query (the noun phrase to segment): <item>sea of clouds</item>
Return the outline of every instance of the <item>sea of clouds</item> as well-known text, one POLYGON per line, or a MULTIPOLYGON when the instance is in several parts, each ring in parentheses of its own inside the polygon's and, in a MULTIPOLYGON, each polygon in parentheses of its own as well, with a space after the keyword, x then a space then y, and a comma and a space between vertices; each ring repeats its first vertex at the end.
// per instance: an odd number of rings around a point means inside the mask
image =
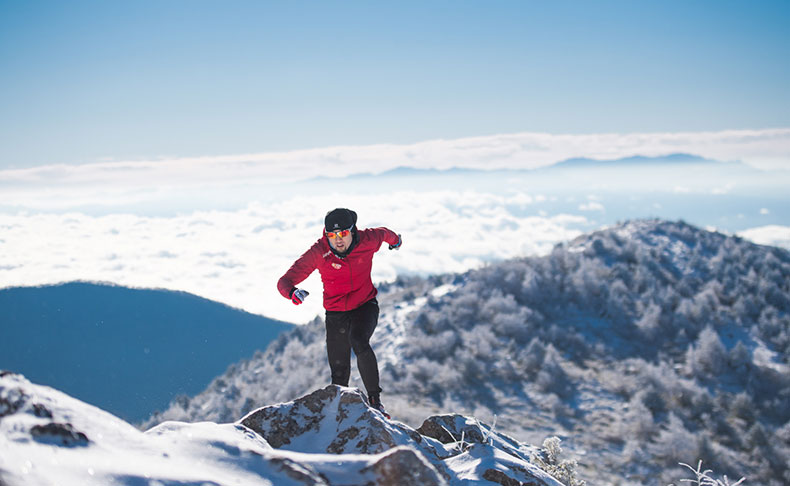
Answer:
POLYGON ((500 259, 548 252, 554 244, 577 236, 586 218, 570 214, 539 217, 515 217, 508 212, 509 200, 489 194, 458 194, 440 191, 424 193, 409 192, 359 196, 336 194, 299 197, 271 204, 252 203, 236 211, 198 211, 184 215, 157 217, 120 214, 93 216, 77 213, 0 214, 2 255, 0 259, 0 287, 82 280, 110 282, 125 286, 163 288, 186 291, 255 313, 293 322, 305 322, 321 312, 321 284, 316 273, 301 286, 312 294, 304 306, 297 308, 277 293, 276 282, 294 260, 321 236, 323 215, 333 207, 349 207, 357 209, 360 227, 386 226, 402 234, 403 249, 389 252, 385 245, 375 260, 373 275, 375 282, 392 281, 398 274, 435 274, 458 272, 500 259))
MULTIPOLYGON (((561 210, 551 211, 544 203, 558 197, 550 192, 520 190, 518 185, 502 181, 502 188, 491 190, 373 186, 370 178, 357 187, 346 178, 359 173, 379 173, 399 167, 493 169, 533 169, 573 157, 610 158, 683 152, 723 161, 740 161, 765 170, 790 169, 790 129, 701 133, 569 135, 521 134, 423 142, 418 144, 328 148, 279 153, 132 161, 111 161, 71 166, 51 166, 0 170, 0 287, 38 285, 77 280, 110 282, 125 286, 163 288, 186 291, 252 312, 292 322, 306 322, 321 312, 321 283, 315 274, 301 286, 312 293, 306 304, 297 308, 277 293, 276 282, 294 260, 321 236, 323 215, 334 207, 350 207, 359 213, 359 227, 386 226, 403 235, 403 249, 389 252, 385 246, 375 259, 373 277, 378 282, 393 280, 399 274, 436 274, 465 271, 495 260, 545 254, 555 245, 601 225, 606 201, 583 191, 561 210), (323 178, 306 185, 304 180, 323 178)), ((762 225, 757 218, 754 225, 740 234, 758 243, 790 246, 790 225, 762 225)))

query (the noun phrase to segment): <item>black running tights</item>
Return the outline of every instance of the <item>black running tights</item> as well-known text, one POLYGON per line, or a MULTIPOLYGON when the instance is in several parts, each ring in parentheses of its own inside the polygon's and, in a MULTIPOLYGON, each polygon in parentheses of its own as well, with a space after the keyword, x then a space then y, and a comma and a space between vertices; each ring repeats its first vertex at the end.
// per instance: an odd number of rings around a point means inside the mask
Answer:
POLYGON ((356 309, 348 311, 326 311, 326 336, 327 352, 333 384, 348 386, 350 377, 350 353, 352 348, 357 359, 357 366, 368 395, 378 395, 381 391, 379 384, 379 376, 377 360, 369 341, 377 325, 379 309, 376 299, 372 299, 356 309))

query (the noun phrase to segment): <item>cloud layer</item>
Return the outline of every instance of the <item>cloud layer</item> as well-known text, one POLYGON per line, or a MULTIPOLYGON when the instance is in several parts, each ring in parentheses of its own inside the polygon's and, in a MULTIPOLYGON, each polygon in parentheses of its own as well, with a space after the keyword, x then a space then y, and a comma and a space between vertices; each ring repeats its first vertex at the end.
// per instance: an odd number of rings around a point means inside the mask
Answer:
MULTIPOLYGON (((443 178, 388 178, 377 182, 345 177, 350 174, 379 172, 402 166, 425 168, 534 168, 576 156, 605 159, 686 152, 720 160, 740 159, 758 166, 787 168, 790 160, 790 129, 662 134, 555 135, 531 133, 427 142, 405 146, 388 145, 330 148, 283 153, 45 167, 0 171, 0 287, 52 283, 74 280, 97 280, 138 287, 156 287, 187 291, 253 312, 294 322, 305 322, 321 312, 321 283, 316 275, 303 285, 312 293, 306 305, 296 308, 276 292, 275 283, 297 257, 321 235, 323 214, 333 207, 353 207, 360 215, 360 227, 384 225, 404 235, 402 252, 383 251, 375 260, 374 281, 387 281, 401 274, 433 274, 464 271, 494 260, 547 253, 557 243, 622 218, 656 216, 688 218, 697 224, 720 227, 742 217, 735 230, 758 227, 741 234, 762 243, 789 246, 781 199, 768 197, 760 190, 728 196, 742 181, 718 181, 721 190, 698 190, 710 180, 683 173, 670 182, 683 190, 665 190, 663 196, 629 182, 631 193, 616 198, 601 191, 605 184, 559 178, 544 180, 525 174, 502 181, 498 176, 468 178, 450 190, 450 180, 458 181, 458 176, 443 178), (330 178, 319 182, 292 183, 321 176, 330 178)), ((786 180, 771 173, 760 179, 761 185, 786 180)), ((617 176, 603 171, 604 179, 617 176)))
POLYGON ((635 155, 655 156, 683 152, 723 161, 739 160, 756 167, 768 169, 790 169, 790 128, 764 130, 740 130, 713 132, 563 135, 536 133, 526 133, 447 140, 435 140, 409 145, 342 146, 278 153, 248 154, 153 160, 105 162, 80 165, 56 165, 0 171, 0 187, 6 195, 4 203, 18 207, 48 210, 61 210, 72 207, 106 204, 122 205, 156 200, 174 192, 201 193, 207 188, 235 187, 242 183, 263 187, 317 177, 341 177, 362 173, 378 173, 398 167, 437 168, 529 169, 544 166, 573 157, 613 159, 635 155))
POLYGON ((556 243, 576 236, 587 221, 579 216, 516 217, 506 208, 513 203, 524 205, 523 196, 514 200, 487 194, 439 192, 422 193, 408 192, 389 194, 385 197, 333 195, 298 197, 272 205, 254 204, 235 212, 213 211, 163 218, 119 214, 97 217, 78 214, 0 215, 1 238, 0 286, 35 285, 80 279, 112 282, 124 285, 184 290, 253 312, 284 320, 304 322, 321 312, 321 285, 316 273, 304 285, 312 294, 306 306, 296 308, 276 292, 275 283, 297 257, 321 236, 322 220, 327 208, 342 206, 358 208, 360 227, 386 226, 404 235, 403 251, 381 251, 375 260, 374 281, 392 280, 399 274, 427 274, 463 271, 493 260, 547 252, 556 243))
MULTIPOLYGON (((330 207, 353 207, 360 213, 359 227, 387 226, 403 235, 404 245, 401 251, 381 250, 374 260, 373 279, 378 282, 393 280, 399 274, 436 274, 465 271, 488 262, 515 257, 547 254, 556 243, 567 241, 597 224, 586 216, 567 213, 548 215, 534 207, 546 199, 542 196, 519 193, 500 195, 478 192, 408 191, 357 196, 339 193, 295 197, 271 204, 252 203, 237 211, 200 211, 169 217, 153 217, 125 214, 90 216, 81 213, 47 214, 0 214, 0 287, 44 284, 75 280, 106 281, 128 286, 182 290, 263 315, 292 322, 306 322, 321 313, 321 284, 316 273, 302 285, 312 293, 306 304, 297 308, 276 292, 276 281, 297 257, 321 236, 323 216, 330 207)), ((790 227, 768 226, 742 232, 742 236, 763 243, 790 247, 790 227)), ((589 201, 585 209, 595 212, 606 210, 599 202, 589 201)))

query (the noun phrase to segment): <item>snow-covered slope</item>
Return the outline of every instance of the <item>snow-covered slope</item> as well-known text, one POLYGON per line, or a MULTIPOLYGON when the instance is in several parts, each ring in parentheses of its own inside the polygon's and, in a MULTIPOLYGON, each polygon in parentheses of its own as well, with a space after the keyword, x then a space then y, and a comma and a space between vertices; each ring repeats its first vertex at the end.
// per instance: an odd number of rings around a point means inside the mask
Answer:
MULTIPOLYGON (((579 464, 580 476, 598 484, 668 484, 684 474, 678 463, 694 464, 701 459, 718 473, 783 486, 790 475, 790 289, 790 254, 786 250, 756 245, 735 237, 696 228, 683 222, 630 221, 558 246, 547 257, 516 259, 458 275, 401 279, 380 289, 381 318, 372 342, 381 366, 384 405, 399 419, 416 428, 425 416, 448 412, 464 413, 498 425, 523 442, 538 443, 556 434, 579 464)), ((230 421, 237 410, 250 411, 259 404, 286 401, 328 383, 323 324, 318 320, 281 337, 269 349, 235 366, 197 396, 177 402, 149 422, 149 426, 164 420, 230 421)))
POLYGON ((165 422, 143 433, 120 419, 48 387, 34 385, 18 374, 0 373, 0 483, 5 486, 168 485, 198 484, 259 486, 322 485, 330 486, 395 485, 401 486, 526 484, 538 486, 562 486, 560 482, 534 463, 547 467, 546 452, 520 443, 471 418, 458 415, 428 418, 419 431, 386 418, 366 406, 365 398, 357 389, 329 386, 293 401, 261 408, 232 424, 165 422))

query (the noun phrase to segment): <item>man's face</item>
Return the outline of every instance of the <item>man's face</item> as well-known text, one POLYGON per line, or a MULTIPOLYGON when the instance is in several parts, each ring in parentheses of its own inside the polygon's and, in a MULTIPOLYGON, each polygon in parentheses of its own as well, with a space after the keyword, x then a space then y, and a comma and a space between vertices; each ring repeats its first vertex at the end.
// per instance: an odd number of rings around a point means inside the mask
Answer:
POLYGON ((338 252, 343 253, 347 251, 351 244, 353 239, 353 235, 350 230, 345 230, 332 233, 326 233, 328 239, 331 247, 338 252))

